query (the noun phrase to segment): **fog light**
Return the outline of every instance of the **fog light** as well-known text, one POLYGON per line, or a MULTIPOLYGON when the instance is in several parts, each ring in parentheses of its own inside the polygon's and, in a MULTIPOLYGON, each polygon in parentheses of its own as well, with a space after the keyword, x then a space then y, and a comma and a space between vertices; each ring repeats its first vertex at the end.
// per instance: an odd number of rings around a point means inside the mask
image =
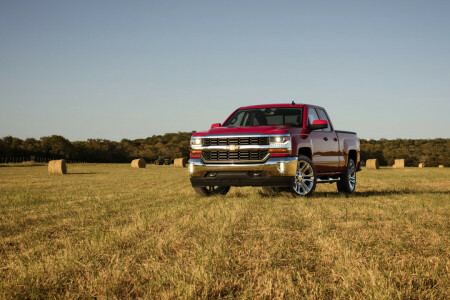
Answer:
POLYGON ((285 172, 285 162, 280 162, 278 167, 278 171, 282 174, 286 173, 285 172))
POLYGON ((194 165, 195 164, 191 163, 190 162, 189 167, 190 174, 193 174, 194 170, 194 165))

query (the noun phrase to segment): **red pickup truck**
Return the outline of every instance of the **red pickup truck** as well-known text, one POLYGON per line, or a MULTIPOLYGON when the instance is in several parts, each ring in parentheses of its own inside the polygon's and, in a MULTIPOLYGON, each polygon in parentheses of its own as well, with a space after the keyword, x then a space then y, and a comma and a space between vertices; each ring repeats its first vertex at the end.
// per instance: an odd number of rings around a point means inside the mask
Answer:
POLYGON ((189 168, 191 184, 197 193, 203 196, 218 194, 225 195, 232 186, 261 186, 270 191, 288 191, 298 196, 310 196, 314 191, 317 183, 337 183, 338 192, 351 193, 355 191, 356 181, 356 172, 360 170, 360 144, 356 133, 335 130, 325 109, 318 106, 306 104, 295 104, 283 104, 261 105, 242 107, 233 112, 223 124, 217 123, 212 125, 210 130, 193 134, 191 141, 189 168))

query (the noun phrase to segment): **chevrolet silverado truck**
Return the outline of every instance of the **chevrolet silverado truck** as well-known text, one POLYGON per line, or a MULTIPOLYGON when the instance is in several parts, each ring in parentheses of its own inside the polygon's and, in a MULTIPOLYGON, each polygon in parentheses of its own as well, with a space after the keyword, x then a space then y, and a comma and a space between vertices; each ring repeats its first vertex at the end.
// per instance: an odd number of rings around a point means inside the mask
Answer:
POLYGON ((345 193, 354 193, 356 185, 356 172, 360 170, 360 143, 356 133, 352 132, 335 130, 325 109, 318 106, 306 104, 295 104, 261 105, 242 107, 234 111, 223 124, 214 123, 208 131, 194 133, 190 142, 190 156, 189 163, 190 181, 195 191, 202 196, 224 195, 229 191, 231 186, 259 186, 270 192, 288 191, 297 196, 310 196, 314 191, 317 183, 337 183, 337 191, 345 193))

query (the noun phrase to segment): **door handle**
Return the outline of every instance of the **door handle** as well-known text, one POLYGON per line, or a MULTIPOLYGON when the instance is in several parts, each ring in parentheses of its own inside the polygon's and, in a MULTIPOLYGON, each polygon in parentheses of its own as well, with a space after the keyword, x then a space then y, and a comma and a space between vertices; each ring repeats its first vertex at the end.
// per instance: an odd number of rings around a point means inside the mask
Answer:
POLYGON ((324 137, 323 140, 328 141, 328 138, 326 137, 324 137))

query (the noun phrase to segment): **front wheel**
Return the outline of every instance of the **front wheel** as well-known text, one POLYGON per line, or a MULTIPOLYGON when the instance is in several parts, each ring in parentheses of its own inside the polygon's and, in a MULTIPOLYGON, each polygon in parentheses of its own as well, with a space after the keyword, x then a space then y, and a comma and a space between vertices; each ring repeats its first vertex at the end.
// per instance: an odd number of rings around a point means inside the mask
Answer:
POLYGON ((337 183, 337 187, 339 192, 349 194, 354 192, 355 191, 356 183, 356 168, 355 164, 353 160, 349 158, 347 168, 341 179, 337 183))
POLYGON ((316 175, 316 170, 314 165, 312 161, 307 157, 303 155, 299 155, 298 159, 297 168, 297 173, 296 171, 294 186, 289 190, 296 196, 311 196, 314 192, 316 185, 317 176, 316 175))
POLYGON ((226 195, 230 189, 230 186, 211 186, 207 187, 193 187, 196 193, 200 195, 201 196, 206 197, 216 195, 226 195))

